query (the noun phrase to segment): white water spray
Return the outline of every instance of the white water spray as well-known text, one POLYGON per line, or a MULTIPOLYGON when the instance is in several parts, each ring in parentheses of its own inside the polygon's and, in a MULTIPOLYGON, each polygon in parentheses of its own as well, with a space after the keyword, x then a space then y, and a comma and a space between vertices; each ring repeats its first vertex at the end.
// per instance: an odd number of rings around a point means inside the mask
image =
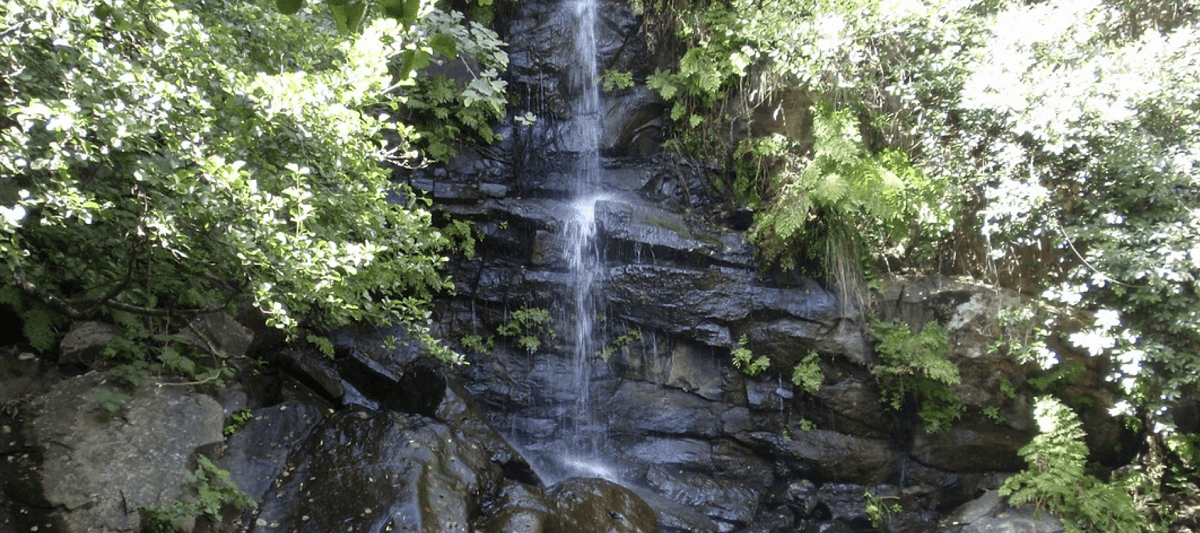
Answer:
POLYGON ((602 128, 600 107, 600 82, 596 58, 597 52, 595 31, 597 10, 597 0, 569 0, 576 22, 574 48, 574 57, 577 68, 571 72, 571 122, 572 142, 570 147, 577 155, 575 172, 576 178, 573 187, 574 198, 578 199, 593 195, 599 191, 600 164, 599 155, 602 128))
POLYGON ((594 328, 600 310, 594 288, 603 269, 604 260, 597 238, 596 204, 606 198, 600 192, 600 155, 601 121, 599 83, 596 55, 596 0, 570 0, 576 24, 574 51, 577 68, 571 75, 572 115, 570 126, 575 161, 571 218, 566 221, 563 237, 565 258, 569 269, 572 302, 567 320, 573 327, 573 388, 577 396, 565 426, 568 448, 561 459, 564 467, 576 475, 594 475, 597 471, 600 433, 592 406, 590 375, 592 362, 598 351, 594 328))

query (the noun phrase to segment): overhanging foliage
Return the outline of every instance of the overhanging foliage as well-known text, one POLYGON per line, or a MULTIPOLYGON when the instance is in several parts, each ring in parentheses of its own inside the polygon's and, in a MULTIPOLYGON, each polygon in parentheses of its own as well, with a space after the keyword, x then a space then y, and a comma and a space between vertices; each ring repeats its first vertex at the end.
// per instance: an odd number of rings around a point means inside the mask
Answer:
POLYGON ((318 332, 356 321, 411 324, 422 338, 430 295, 452 287, 439 268, 447 238, 430 227, 430 214, 417 196, 389 181, 390 172, 382 163, 411 157, 410 128, 386 116, 398 80, 388 62, 405 51, 411 29, 384 18, 351 39, 337 35, 324 15, 283 16, 260 3, 209 0, 106 2, 82 0, 17 0, 5 6, 0 37, 0 84, 5 112, 0 133, 0 245, 3 300, 23 311, 39 349, 54 341, 49 311, 76 319, 105 318, 126 327, 126 353, 113 353, 144 371, 161 368, 200 372, 173 348, 180 340, 166 335, 202 312, 232 312, 245 301, 266 315, 270 324, 293 334, 304 326, 318 332))

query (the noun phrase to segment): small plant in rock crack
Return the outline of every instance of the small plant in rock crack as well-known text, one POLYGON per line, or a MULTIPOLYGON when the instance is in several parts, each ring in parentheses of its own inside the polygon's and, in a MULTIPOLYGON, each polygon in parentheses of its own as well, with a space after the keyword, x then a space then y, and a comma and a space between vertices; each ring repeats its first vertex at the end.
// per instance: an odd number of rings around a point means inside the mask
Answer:
POLYGON ((755 358, 753 352, 747 347, 748 341, 747 335, 743 334, 740 338, 738 344, 731 350, 732 364, 746 375, 753 377, 759 374, 770 366, 770 360, 765 356, 759 356, 755 358))
POLYGON ((223 436, 227 439, 245 426, 247 422, 254 418, 253 413, 248 409, 242 409, 231 414, 223 429, 223 436))
POLYGON ((490 353, 494 346, 494 337, 489 336, 486 339, 479 335, 466 335, 461 338, 460 342, 463 347, 471 351, 478 353, 490 353))
POLYGON ((612 340, 605 348, 598 353, 599 357, 606 361, 619 349, 638 341, 642 341, 642 332, 638 329, 631 329, 612 340))
POLYGON ((882 389, 882 400, 895 410, 900 410, 906 402, 915 402, 926 432, 933 433, 948 430, 951 424, 960 418, 966 408, 953 387, 962 381, 958 368, 948 357, 948 332, 946 327, 930 321, 916 334, 905 323, 876 320, 871 321, 871 335, 876 340, 875 349, 882 363, 871 369, 882 389))
POLYGON ((605 93, 611 93, 617 90, 621 90, 629 88, 634 85, 634 80, 631 72, 611 69, 607 69, 603 74, 603 89, 605 93))
POLYGON ((198 466, 196 470, 185 475, 183 494, 180 498, 150 506, 142 507, 140 511, 144 521, 144 530, 156 533, 170 533, 188 530, 185 526, 193 519, 203 517, 219 525, 222 515, 222 508, 228 505, 240 510, 252 508, 257 505, 253 499, 238 488, 230 478, 230 473, 218 467, 205 455, 197 455, 198 466))
POLYGON ((796 365, 793 369, 791 380, 794 385, 802 389, 810 395, 814 395, 818 393, 824 377, 818 362, 818 353, 814 350, 810 350, 803 360, 796 365))
POLYGON ((523 307, 512 312, 508 321, 497 328, 497 333, 502 336, 516 338, 516 344, 531 354, 557 338, 557 334, 551 326, 552 319, 549 310, 542 308, 535 308, 523 307))
POLYGON ((877 496, 873 494, 869 490, 863 493, 864 504, 865 504, 864 510, 871 523, 872 527, 879 531, 883 531, 885 526, 892 516, 903 512, 903 509, 899 502, 893 501, 899 498, 895 496, 877 496))

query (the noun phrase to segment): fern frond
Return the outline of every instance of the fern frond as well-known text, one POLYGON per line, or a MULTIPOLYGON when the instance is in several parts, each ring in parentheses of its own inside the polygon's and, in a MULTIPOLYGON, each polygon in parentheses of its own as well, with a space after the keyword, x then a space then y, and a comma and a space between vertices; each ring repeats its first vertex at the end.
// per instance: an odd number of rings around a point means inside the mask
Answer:
POLYGON ((0 304, 10 306, 15 312, 20 313, 24 310, 23 294, 21 290, 11 284, 0 287, 0 304))
POLYGON ((23 324, 23 332, 34 349, 40 352, 50 351, 57 343, 59 336, 56 326, 62 323, 63 319, 60 315, 41 305, 34 305, 21 313, 23 324))

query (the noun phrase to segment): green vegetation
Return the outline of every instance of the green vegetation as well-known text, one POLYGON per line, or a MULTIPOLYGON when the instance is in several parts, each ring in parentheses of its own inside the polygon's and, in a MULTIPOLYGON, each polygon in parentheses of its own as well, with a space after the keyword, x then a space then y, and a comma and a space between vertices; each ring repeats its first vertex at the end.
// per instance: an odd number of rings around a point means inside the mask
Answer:
POLYGON ((543 308, 537 308, 521 307, 511 313, 508 320, 497 328, 497 332, 500 336, 515 338, 517 345, 531 354, 539 350, 542 346, 552 344, 557 337, 557 333, 552 327, 552 318, 549 311, 543 308))
POLYGON ((1006 355, 1021 363, 1036 363, 1042 370, 1048 370, 1058 363, 1057 356, 1047 348, 1045 341, 1055 327, 1055 318, 1044 306, 1030 305, 1022 305, 1002 309, 997 312, 995 319, 1001 330, 996 341, 989 348, 989 353, 1006 355))
MULTIPOLYGON (((508 314, 506 321, 495 328, 496 334, 502 337, 513 339, 516 345, 532 355, 545 346, 553 346, 559 334, 553 327, 553 317, 547 308, 522 306, 508 314)), ((491 335, 485 337, 475 334, 460 337, 459 342, 464 349, 477 353, 488 354, 495 348, 496 338, 491 335)), ((640 331, 632 330, 616 340, 619 345, 629 344, 635 336, 640 340, 640 331)), ((611 346, 599 355, 606 358, 613 352, 611 346)))
POLYGON ((460 340, 460 344, 465 348, 476 353, 489 353, 494 347, 494 337, 490 336, 486 338, 479 335, 465 335, 460 340))
POLYGON ((89 398, 104 408, 108 414, 113 415, 118 414, 122 409, 122 405, 131 397, 127 394, 107 388, 98 388, 89 398))
POLYGON ((252 412, 248 409, 242 409, 231 414, 222 430, 223 436, 227 439, 235 433, 243 428, 248 422, 254 418, 252 412))
POLYGON ((455 79, 441 74, 414 77, 410 84, 398 88, 399 96, 394 107, 414 129, 414 142, 423 149, 426 156, 437 161, 446 161, 457 153, 454 146, 470 141, 487 144, 497 141, 499 137, 490 125, 504 116, 507 105, 507 84, 501 77, 508 64, 508 57, 502 48, 504 44, 495 32, 476 22, 465 22, 463 13, 435 11, 420 19, 414 30, 418 34, 435 36, 429 39, 429 49, 424 51, 409 66, 410 54, 400 54, 391 59, 392 72, 403 72, 435 65, 456 64, 470 72, 470 79, 455 79), (467 60, 478 61, 477 72, 472 71, 467 60))
MULTIPOLYGON (((606 92, 644 83, 667 101, 674 127, 667 147, 727 165, 709 174, 713 187, 755 213, 751 236, 768 269, 814 268, 853 300, 877 268, 974 276, 1037 298, 1031 306, 999 310, 996 352, 1038 365, 1046 373, 1028 380, 1032 388, 1055 394, 1085 369, 1082 363, 1061 364, 1047 343, 1053 333, 1103 362, 1122 397, 1110 412, 1142 431, 1141 462, 1152 489, 1185 487, 1195 481, 1198 436, 1178 432, 1172 419, 1178 400, 1200 395, 1200 86, 1200 5, 1196 1, 1000 0, 767 0, 759 2, 635 1, 657 43, 680 60, 649 75, 608 70, 603 81, 606 92)), ((232 366, 225 356, 183 334, 196 316, 253 308, 292 339, 332 352, 325 332, 351 323, 404 324, 437 358, 458 360, 426 330, 431 298, 454 287, 440 269, 448 252, 473 255, 477 232, 461 221, 434 221, 428 199, 390 181, 391 169, 447 160, 464 143, 492 143, 507 102, 503 43, 487 25, 495 13, 490 0, 438 4, 413 0, 308 3, 301 0, 12 0, 0 13, 0 304, 14 308, 34 349, 51 351, 72 321, 99 319, 123 331, 104 351, 116 383, 133 384, 164 372, 220 386, 232 366)), ((1082 529, 1122 528, 1125 489, 1083 475, 1073 414, 1049 402, 1039 402, 1046 437, 1027 448, 1032 467, 1010 486, 1013 498, 1040 502, 1082 529), (1038 475, 1048 471, 1075 484, 1068 489, 1038 475)), ((945 357, 945 329, 933 322, 915 334, 900 324, 872 324, 881 364, 873 370, 891 408, 913 407, 931 431, 945 428, 963 413, 953 391, 959 373, 945 357)), ((548 312, 522 308, 496 331, 533 353, 555 340, 548 312)), ((771 366, 742 339, 730 350, 733 364, 750 376, 771 366)), ((794 385, 812 394, 821 384, 820 368, 812 354, 791 370, 794 385)), ((94 397, 108 411, 118 412, 122 392, 94 397)), ((1147 488, 1134 502, 1146 517, 1157 492, 1147 488)), ((482 352, 494 339, 467 335, 461 345, 482 352)), ((511 120, 519 127, 537 119, 527 112, 511 120)), ((632 342, 629 330, 605 350, 632 342)))
POLYGON ((607 361, 615 351, 631 344, 642 340, 642 332, 638 329, 634 328, 629 330, 615 338, 606 346, 598 354, 601 359, 607 361))
POLYGON ((446 157, 445 138, 495 140, 486 123, 502 115, 506 97, 499 75, 508 62, 494 33, 458 13, 412 2, 381 2, 383 17, 363 16, 364 4, 329 3, 331 16, 311 13, 295 1, 278 6, 292 16, 281 16, 262 3, 188 0, 93 3, 80 0, 17 1, 5 6, 0 44, 0 79, 5 117, 0 123, 0 300, 21 314, 27 336, 39 351, 52 348, 70 320, 101 319, 120 326, 124 334, 105 351, 118 379, 133 384, 155 374, 172 373, 219 385, 228 367, 223 355, 178 333, 196 316, 252 305, 270 324, 330 351, 320 333, 351 323, 406 324, 435 356, 454 362, 459 357, 435 342, 425 327, 430 297, 453 286, 439 270, 449 245, 468 255, 474 243, 470 230, 453 221, 445 232, 432 229, 428 201, 390 180, 386 164, 416 164, 421 145, 433 159, 446 157), (425 67, 452 61, 476 61, 483 70, 467 83, 414 74, 425 67))
POLYGON ((147 522, 146 530, 158 533, 165 533, 186 531, 185 526, 192 518, 204 517, 218 525, 222 518, 222 509, 227 506, 242 510, 256 507, 257 503, 240 489, 231 481, 229 472, 219 468, 206 456, 197 454, 198 468, 185 476, 184 494, 178 499, 142 508, 143 517, 147 522))
POLYGON ((608 93, 629 88, 634 86, 634 81, 632 72, 609 69, 602 74, 603 84, 603 91, 608 93))
MULTIPOLYGON (((814 266, 849 296, 862 296, 854 273, 880 266, 977 277, 1036 297, 1030 307, 1003 311, 996 350, 1049 371, 1030 385, 1060 391, 1079 367, 1061 364, 1046 342, 1052 332, 1090 355, 1103 358, 1123 397, 1110 411, 1146 433, 1141 460, 1169 472, 1187 472, 1189 437, 1174 430, 1173 409, 1179 399, 1200 395, 1200 307, 1195 306, 1200 269, 1200 150, 1200 66, 1193 60, 1200 43, 1200 5, 1193 0, 1105 2, 1092 0, 888 2, 799 0, 755 2, 702 2, 660 0, 644 2, 646 20, 662 46, 679 48, 677 65, 650 75, 645 83, 670 103, 674 137, 666 146, 727 166, 713 185, 755 211, 754 238, 762 257, 777 268, 814 266)), ((945 392, 954 377, 928 378, 934 368, 884 365, 880 383, 896 382, 900 375, 921 376, 945 392)), ((943 423, 957 417, 952 398, 931 403, 943 423)), ((1169 474, 1163 483, 1183 483, 1169 474)))
POLYGON ((748 336, 744 334, 740 337, 736 346, 731 349, 732 364, 746 375, 753 377, 760 374, 770 366, 770 360, 765 356, 760 355, 756 359, 753 353, 748 347, 748 336))
POLYGON ((958 369, 948 358, 947 328, 935 322, 926 323, 919 332, 913 333, 907 324, 884 322, 876 319, 871 322, 871 334, 876 342, 875 348, 881 363, 872 369, 882 389, 882 400, 893 409, 900 410, 909 402, 914 403, 926 430, 931 433, 948 430, 953 422, 960 418, 965 409, 953 387, 961 381, 958 369))
POLYGON ((1040 391, 1045 392, 1054 385, 1060 383, 1070 383, 1086 371, 1085 365, 1079 361, 1058 365, 1053 369, 1041 375, 1029 378, 1026 380, 1029 385, 1040 391))
POLYGON ((813 108, 813 134, 812 155, 797 169, 784 167, 772 175, 766 193, 773 200, 761 209, 750 234, 764 260, 791 269, 804 259, 823 261, 825 273, 840 282, 856 287, 864 286, 862 267, 863 254, 902 241, 909 232, 909 222, 918 219, 914 197, 927 181, 921 173, 909 166, 906 154, 894 150, 873 156, 863 146, 855 117, 847 110, 836 110, 832 104, 821 104, 813 108))
POLYGON ((876 496, 869 491, 863 493, 864 509, 866 514, 871 523, 872 527, 879 531, 885 531, 885 528, 892 516, 903 512, 903 508, 899 502, 893 501, 899 498, 895 496, 876 496))
MULTIPOLYGON (((758 210, 752 236, 766 261, 790 268, 805 259, 823 264, 823 272, 841 283, 848 294, 861 294, 863 260, 868 252, 907 245, 918 228, 938 226, 937 233, 948 228, 947 211, 928 208, 941 197, 942 184, 911 165, 905 147, 889 148, 864 139, 860 122, 872 110, 854 96, 880 93, 880 77, 867 71, 884 58, 858 50, 865 47, 836 34, 843 30, 856 31, 863 40, 905 30, 893 20, 877 20, 886 9, 870 2, 777 1, 762 3, 689 3, 676 0, 664 0, 648 4, 649 18, 688 47, 674 71, 658 71, 645 82, 673 105, 670 116, 676 122, 676 138, 667 144, 690 154, 728 154, 736 162, 731 183, 718 184, 758 210), (751 120, 759 111, 767 111, 777 123, 773 131, 742 137, 729 137, 738 121, 751 120), (790 95, 808 102, 785 109, 781 102, 790 95), (855 28, 851 22, 871 23, 871 27, 855 28), (806 120, 812 121, 811 132, 802 132, 806 120)), ((890 117, 878 114, 872 122, 881 128, 890 123, 890 117)))
POLYGON ((824 377, 818 362, 818 355, 815 350, 811 350, 801 361, 794 366, 791 378, 792 383, 810 395, 814 395, 818 393, 824 377))
POLYGON ((1084 443, 1084 432, 1077 415, 1061 402, 1049 395, 1037 399, 1034 415, 1041 433, 1018 452, 1029 465, 1027 469, 1007 479, 999 491, 1015 504, 1033 502, 1042 508, 1047 508, 1063 518, 1067 531, 1082 532, 1137 532, 1158 530, 1139 510, 1132 495, 1135 491, 1134 479, 1103 481, 1085 472, 1088 449, 1084 443))

